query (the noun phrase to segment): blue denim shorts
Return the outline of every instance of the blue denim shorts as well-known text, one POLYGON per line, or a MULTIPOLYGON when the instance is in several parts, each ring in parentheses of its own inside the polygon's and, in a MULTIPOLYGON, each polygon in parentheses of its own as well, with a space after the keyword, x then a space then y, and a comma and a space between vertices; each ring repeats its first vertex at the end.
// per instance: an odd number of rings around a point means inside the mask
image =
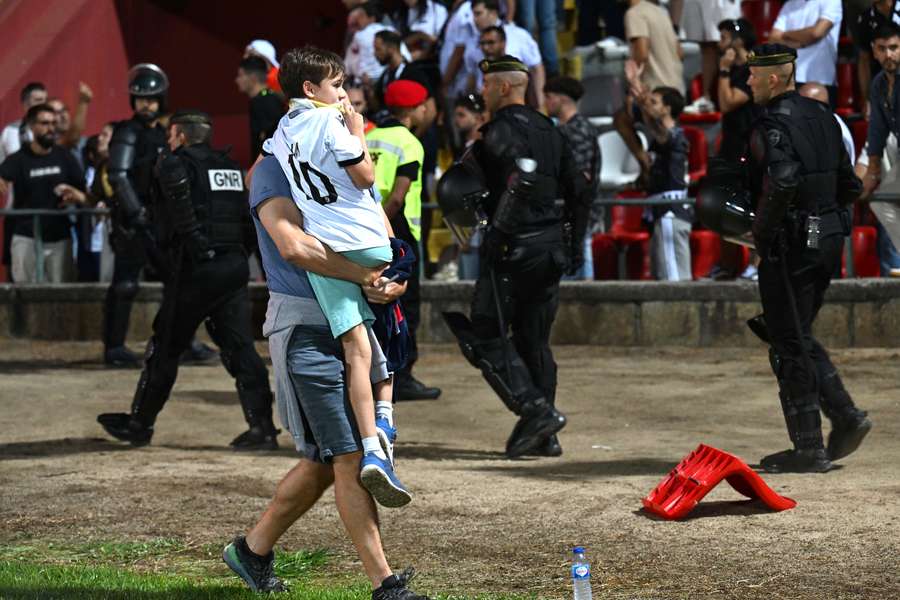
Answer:
POLYGON ((301 408, 306 446, 305 457, 316 462, 329 463, 334 456, 355 452, 361 449, 360 437, 344 383, 344 365, 341 344, 332 334, 328 326, 318 325, 302 325, 295 327, 288 346, 287 363, 293 386, 301 408))

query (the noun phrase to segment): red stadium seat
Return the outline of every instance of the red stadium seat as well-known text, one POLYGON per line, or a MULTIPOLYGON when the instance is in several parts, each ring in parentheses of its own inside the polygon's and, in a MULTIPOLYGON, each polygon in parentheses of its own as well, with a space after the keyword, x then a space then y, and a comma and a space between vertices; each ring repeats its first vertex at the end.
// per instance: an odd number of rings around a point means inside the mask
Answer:
POLYGON ((742 11, 743 17, 749 21, 753 26, 759 43, 767 42, 769 34, 781 8, 781 2, 777 0, 744 0, 742 3, 742 11))
POLYGON ((690 237, 690 245, 692 269, 692 277, 696 280, 700 279, 708 275, 711 270, 720 261, 721 244, 720 237, 717 233, 707 230, 696 230, 691 232, 690 237))
POLYGON ((853 139, 857 157, 860 156, 865 146, 868 129, 868 121, 861 119, 849 121, 848 126, 850 128, 853 139))
POLYGON ((878 277, 880 274, 880 264, 877 247, 877 232, 876 228, 868 226, 862 227, 854 227, 852 234, 853 260, 855 272, 857 277, 878 277))
MULTIPOLYGON (((611 209, 611 224, 609 232, 605 234, 614 245, 617 251, 617 271, 619 279, 644 279, 649 269, 643 264, 649 261, 649 242, 650 234, 643 226, 642 216, 644 208, 640 206, 613 205, 611 209)), ((617 197, 642 197, 643 193, 631 192, 624 192, 617 197)), ((608 242, 602 241, 596 241, 596 235, 594 243, 602 246, 608 242)))
POLYGON ((603 233, 596 233, 592 239, 592 249, 594 272, 594 280, 612 280, 616 279, 618 275, 617 266, 617 249, 616 244, 611 235, 603 233))
POLYGON ((857 85, 856 67, 855 63, 845 62, 839 62, 837 65, 837 113, 842 116, 846 116, 841 112, 849 112, 849 114, 859 111, 858 100, 859 96, 856 91, 857 85))
POLYGON ((690 144, 690 148, 688 158, 688 165, 689 183, 693 184, 706 175, 707 170, 708 154, 707 138, 702 129, 695 127, 685 125, 683 129, 690 144))

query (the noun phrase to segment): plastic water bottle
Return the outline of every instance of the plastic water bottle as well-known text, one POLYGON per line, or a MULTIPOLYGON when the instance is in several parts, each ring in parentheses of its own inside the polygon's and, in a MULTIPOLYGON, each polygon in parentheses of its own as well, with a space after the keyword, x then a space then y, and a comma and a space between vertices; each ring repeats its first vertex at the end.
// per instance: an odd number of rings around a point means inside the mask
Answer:
POLYGON ((571 570, 573 585, 573 596, 574 600, 592 600, 592 594, 590 578, 590 566, 585 557, 584 548, 579 546, 574 548, 573 553, 573 560, 571 570))

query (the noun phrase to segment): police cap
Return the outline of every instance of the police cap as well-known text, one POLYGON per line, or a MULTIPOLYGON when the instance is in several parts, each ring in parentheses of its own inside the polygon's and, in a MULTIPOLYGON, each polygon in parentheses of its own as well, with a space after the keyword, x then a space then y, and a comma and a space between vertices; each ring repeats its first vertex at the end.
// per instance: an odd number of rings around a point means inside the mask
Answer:
POLYGON ((797 59, 797 54, 796 50, 783 44, 773 43, 757 45, 749 54, 747 58, 749 65, 761 67, 778 65, 792 63, 797 59))
POLYGON ((479 67, 483 74, 505 72, 522 72, 527 74, 529 71, 528 67, 516 57, 509 55, 504 55, 496 59, 492 60, 487 59, 483 60, 479 63, 479 67))
POLYGON ((179 110, 173 114, 169 121, 170 124, 186 125, 191 124, 212 126, 211 117, 205 112, 193 109, 186 109, 184 110, 179 110))

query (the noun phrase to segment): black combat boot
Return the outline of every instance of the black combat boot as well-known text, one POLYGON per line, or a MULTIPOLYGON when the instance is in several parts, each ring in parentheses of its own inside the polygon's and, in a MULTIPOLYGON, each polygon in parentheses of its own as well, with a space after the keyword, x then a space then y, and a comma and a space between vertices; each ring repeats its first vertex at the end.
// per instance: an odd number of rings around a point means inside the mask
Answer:
POLYGON ((828 445, 827 450, 829 459, 835 461, 845 457, 856 451, 872 427, 872 423, 866 412, 855 410, 853 414, 832 418, 832 429, 828 437, 828 445))
POLYGON ((787 450, 766 456, 760 462, 760 466, 766 471, 772 473, 823 473, 831 470, 833 466, 823 447, 816 449, 795 449, 787 450))
POLYGON ((542 397, 525 404, 521 412, 521 417, 515 426, 506 445, 506 454, 508 458, 517 458, 529 453, 532 453, 543 444, 544 440, 560 431, 566 424, 566 417, 551 406, 542 397))
POLYGON ((103 413, 98 416, 97 420, 110 435, 120 440, 130 442, 132 446, 138 447, 146 445, 150 443, 153 433, 153 427, 145 425, 131 415, 126 413, 103 413))
POLYGON ((533 450, 525 454, 525 456, 548 457, 557 457, 562 456, 563 452, 557 435, 551 435, 544 440, 533 450))

